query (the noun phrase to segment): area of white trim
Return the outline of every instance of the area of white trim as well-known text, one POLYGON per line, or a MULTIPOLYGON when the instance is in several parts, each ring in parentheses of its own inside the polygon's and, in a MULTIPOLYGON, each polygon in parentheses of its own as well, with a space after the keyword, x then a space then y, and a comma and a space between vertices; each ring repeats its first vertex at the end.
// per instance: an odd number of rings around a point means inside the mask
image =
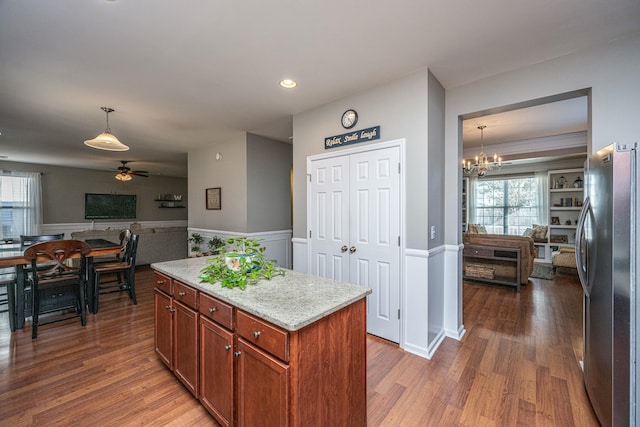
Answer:
POLYGON ((307 247, 308 243, 307 239, 301 238, 292 238, 293 252, 293 270, 304 273, 308 273, 308 249, 307 247))

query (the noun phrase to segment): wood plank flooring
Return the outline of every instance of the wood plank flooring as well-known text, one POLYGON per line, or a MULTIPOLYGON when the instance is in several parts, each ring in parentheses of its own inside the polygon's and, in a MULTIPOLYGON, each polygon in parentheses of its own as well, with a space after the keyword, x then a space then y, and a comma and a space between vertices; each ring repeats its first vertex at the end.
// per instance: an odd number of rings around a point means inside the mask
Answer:
MULTIPOLYGON (((582 352, 581 289, 576 279, 558 278, 552 281, 534 279, 517 294, 513 289, 474 284, 464 284, 464 322, 467 332, 460 342, 446 338, 432 361, 401 351, 396 345, 374 337, 368 339, 368 426, 375 426, 535 426, 598 426, 584 391, 578 362, 582 352)), ((37 340, 31 340, 29 325, 13 334, 9 333, 7 314, 0 314, 0 426, 194 426, 214 426, 218 425, 156 357, 153 351, 153 283, 151 270, 143 267, 137 270, 138 306, 132 306, 126 295, 111 294, 101 299, 100 313, 89 316, 86 328, 82 328, 78 319, 40 327, 37 340)))

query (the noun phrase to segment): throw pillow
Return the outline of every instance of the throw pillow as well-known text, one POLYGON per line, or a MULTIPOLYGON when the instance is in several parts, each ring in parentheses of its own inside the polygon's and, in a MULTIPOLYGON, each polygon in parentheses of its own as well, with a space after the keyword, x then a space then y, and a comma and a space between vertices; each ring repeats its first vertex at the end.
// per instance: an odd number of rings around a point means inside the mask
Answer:
POLYGON ((468 233, 473 234, 487 234, 486 227, 482 225, 478 224, 469 224, 468 227, 468 233))
POLYGON ((548 229, 548 226, 544 225, 541 225, 533 224, 533 232, 531 236, 534 240, 535 241, 546 241, 548 229))
POLYGON ((523 236, 526 237, 532 237, 534 230, 532 228, 528 228, 524 231, 523 236))

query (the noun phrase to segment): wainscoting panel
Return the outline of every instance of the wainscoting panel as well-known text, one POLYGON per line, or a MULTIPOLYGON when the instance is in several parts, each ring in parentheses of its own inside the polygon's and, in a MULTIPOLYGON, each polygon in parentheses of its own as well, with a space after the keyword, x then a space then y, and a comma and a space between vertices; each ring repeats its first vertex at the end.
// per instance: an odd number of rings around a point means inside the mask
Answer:
POLYGON ((293 250, 293 270, 304 273, 308 273, 308 244, 307 239, 301 238, 292 238, 293 250))
POLYGON ((403 334, 401 347, 407 351, 428 359, 432 357, 445 337, 444 328, 444 292, 444 282, 445 272, 444 268, 445 248, 443 246, 428 250, 405 249, 405 282, 403 292, 403 308, 404 316, 402 316, 403 334))
POLYGON ((405 258, 404 263, 405 277, 402 295, 401 314, 402 330, 400 346, 407 351, 429 359, 428 344, 428 324, 429 320, 428 303, 428 289, 429 253, 425 250, 405 249, 405 258))
POLYGON ((444 263, 445 267, 444 302, 445 313, 444 322, 444 328, 446 336, 459 340, 463 337, 466 331, 463 324, 462 312, 463 308, 462 303, 462 260, 463 245, 445 245, 445 258, 444 263))

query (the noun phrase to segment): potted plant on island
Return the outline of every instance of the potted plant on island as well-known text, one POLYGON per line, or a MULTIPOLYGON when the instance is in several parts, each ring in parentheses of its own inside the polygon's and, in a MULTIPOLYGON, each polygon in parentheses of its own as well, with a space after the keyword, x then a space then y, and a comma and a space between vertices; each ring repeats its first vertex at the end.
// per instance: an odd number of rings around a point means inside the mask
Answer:
POLYGON ((207 243, 207 245, 210 251, 210 254, 214 255, 218 255, 219 254, 224 250, 225 246, 225 241, 221 238, 217 236, 213 236, 207 243))
POLYGON ((225 256, 214 257, 208 260, 199 277, 204 282, 214 283, 220 282, 222 287, 232 288, 238 287, 244 290, 247 284, 253 284, 262 279, 270 280, 273 276, 284 275, 284 270, 276 266, 275 261, 266 259, 265 255, 266 247, 261 247, 257 239, 239 238, 227 238, 224 246, 219 248, 225 256), (235 248, 230 250, 231 245, 235 248))
POLYGON ((204 242, 204 238, 198 233, 192 233, 190 238, 188 238, 188 242, 190 243, 190 247, 192 255, 193 256, 198 256, 200 253, 200 245, 204 242))

